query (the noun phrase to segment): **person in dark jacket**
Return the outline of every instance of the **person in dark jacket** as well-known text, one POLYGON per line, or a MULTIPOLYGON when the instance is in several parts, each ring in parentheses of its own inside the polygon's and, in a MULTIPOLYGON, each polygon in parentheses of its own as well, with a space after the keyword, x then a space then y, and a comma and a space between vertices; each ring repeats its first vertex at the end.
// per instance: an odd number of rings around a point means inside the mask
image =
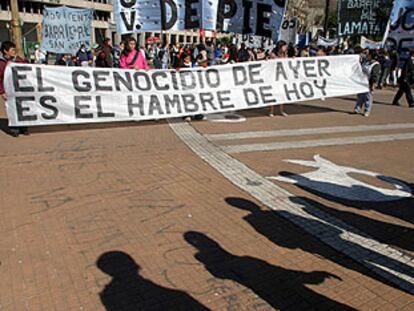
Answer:
MULTIPOLYGON (((6 41, 2 43, 0 50, 2 55, 0 58, 0 102, 4 102, 7 100, 7 96, 5 92, 4 81, 6 67, 11 63, 26 63, 26 61, 18 56, 17 57, 16 50, 16 45, 12 42, 6 41)), ((18 138, 19 134, 29 135, 28 127, 10 127, 7 131, 7 133, 13 136, 18 138)))
POLYGON ((372 93, 373 91, 374 85, 378 83, 380 76, 380 65, 377 59, 377 52, 374 50, 370 50, 367 55, 365 59, 362 63, 362 68, 364 73, 368 76, 369 82, 369 91, 365 93, 360 93, 357 97, 357 102, 354 111, 357 114, 362 112, 361 109, 364 105, 364 116, 367 117, 370 115, 372 107, 373 101, 372 93))
POLYGON ((414 59, 414 49, 411 49, 410 54, 411 57, 406 61, 403 68, 402 67, 402 72, 398 82, 399 82, 399 89, 393 100, 393 105, 399 105, 399 101, 405 92, 406 97, 409 107, 414 107, 414 101, 411 89, 411 87, 414 83, 414 63, 413 65, 414 59))

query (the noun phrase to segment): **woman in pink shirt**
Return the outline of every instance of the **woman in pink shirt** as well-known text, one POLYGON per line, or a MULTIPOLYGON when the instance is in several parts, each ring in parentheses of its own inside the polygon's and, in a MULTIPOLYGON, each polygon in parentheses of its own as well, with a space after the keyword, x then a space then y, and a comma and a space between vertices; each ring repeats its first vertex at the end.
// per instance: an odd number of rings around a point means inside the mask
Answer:
POLYGON ((148 70, 149 68, 148 64, 146 60, 145 53, 142 49, 137 50, 136 47, 137 42, 134 38, 130 37, 127 41, 126 46, 122 52, 120 59, 120 68, 125 69, 148 70))

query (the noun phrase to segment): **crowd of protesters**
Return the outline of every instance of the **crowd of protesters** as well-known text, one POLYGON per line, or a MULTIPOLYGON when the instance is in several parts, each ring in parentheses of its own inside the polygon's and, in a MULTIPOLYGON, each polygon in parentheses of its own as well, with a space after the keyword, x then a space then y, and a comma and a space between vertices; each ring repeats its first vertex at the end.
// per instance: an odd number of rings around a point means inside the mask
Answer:
MULTIPOLYGON (((56 55, 55 65, 66 66, 83 66, 142 70, 159 69, 173 69, 203 67, 254 61, 264 61, 270 59, 355 54, 360 55, 363 71, 369 78, 370 91, 358 95, 354 112, 369 116, 372 108, 373 99, 372 94, 375 88, 380 89, 387 86, 400 87, 392 103, 399 106, 399 101, 405 93, 409 107, 414 107, 414 102, 411 89, 414 82, 414 71, 413 67, 414 49, 403 59, 397 51, 382 49, 374 50, 362 49, 359 45, 353 48, 337 46, 327 48, 313 45, 300 48, 282 41, 277 42, 273 48, 249 48, 243 42, 239 45, 214 43, 210 41, 197 44, 152 44, 145 47, 138 45, 136 39, 130 37, 113 48, 110 39, 106 38, 100 46, 95 44, 88 49, 86 45, 82 45, 75 55, 65 54, 56 55)), ((6 97, 3 81, 5 68, 9 62, 25 62, 27 61, 16 56, 15 45, 11 42, 3 42, 1 47, 0 68, 0 94, 5 101, 6 97)), ((28 60, 33 63, 42 64, 51 63, 46 52, 45 54, 37 45, 34 57, 28 60)), ((27 128, 12 129, 12 135, 27 134, 27 128)), ((272 105, 269 109, 269 116, 274 116, 276 108, 272 105)), ((287 116, 282 105, 278 105, 282 116, 287 116)), ((196 115, 196 119, 201 117, 196 115)))

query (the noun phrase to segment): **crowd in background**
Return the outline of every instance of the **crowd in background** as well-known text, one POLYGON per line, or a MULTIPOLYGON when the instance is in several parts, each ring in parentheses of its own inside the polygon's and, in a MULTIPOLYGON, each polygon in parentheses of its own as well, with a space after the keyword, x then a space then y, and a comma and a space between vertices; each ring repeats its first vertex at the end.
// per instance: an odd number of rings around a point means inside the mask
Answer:
MULTIPOLYGON (((103 68, 115 68, 140 70, 161 69, 172 69, 204 67, 253 61, 262 61, 270 59, 351 54, 359 54, 363 70, 369 78, 370 88, 369 93, 359 94, 354 112, 369 116, 372 108, 372 93, 375 88, 380 89, 387 86, 395 87, 399 85, 399 89, 393 101, 393 105, 399 105, 400 98, 405 94, 409 107, 414 107, 414 102, 411 89, 414 82, 414 71, 413 66, 414 50, 404 54, 399 53, 395 50, 378 49, 374 50, 363 49, 359 46, 351 47, 346 45, 327 47, 313 45, 300 47, 281 41, 277 42, 275 46, 267 48, 255 48, 247 47, 243 42, 239 45, 233 44, 221 44, 217 42, 209 41, 197 44, 152 44, 145 47, 138 46, 136 39, 130 37, 116 46, 112 46, 110 39, 106 38, 101 46, 95 44, 90 48, 83 44, 75 55, 67 54, 56 54, 54 64, 61 66, 87 66, 103 68)), ((42 51, 38 45, 29 60, 22 59, 16 56, 15 45, 11 42, 3 42, 1 47, 0 66, 0 96, 6 100, 3 81, 5 68, 9 62, 30 62, 40 64, 53 64, 48 54, 42 51)), ((287 116, 282 105, 278 105, 281 115, 287 116)), ((274 116, 274 105, 269 110, 269 116, 274 116)))

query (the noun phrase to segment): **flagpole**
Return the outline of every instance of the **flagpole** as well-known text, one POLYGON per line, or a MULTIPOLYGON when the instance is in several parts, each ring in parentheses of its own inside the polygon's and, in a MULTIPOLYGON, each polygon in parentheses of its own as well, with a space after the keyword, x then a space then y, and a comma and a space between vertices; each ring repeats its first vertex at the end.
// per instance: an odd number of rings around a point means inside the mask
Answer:
POLYGON ((324 35, 325 39, 327 37, 328 27, 329 12, 330 6, 330 0, 326 0, 325 5, 325 13, 324 30, 324 35))

